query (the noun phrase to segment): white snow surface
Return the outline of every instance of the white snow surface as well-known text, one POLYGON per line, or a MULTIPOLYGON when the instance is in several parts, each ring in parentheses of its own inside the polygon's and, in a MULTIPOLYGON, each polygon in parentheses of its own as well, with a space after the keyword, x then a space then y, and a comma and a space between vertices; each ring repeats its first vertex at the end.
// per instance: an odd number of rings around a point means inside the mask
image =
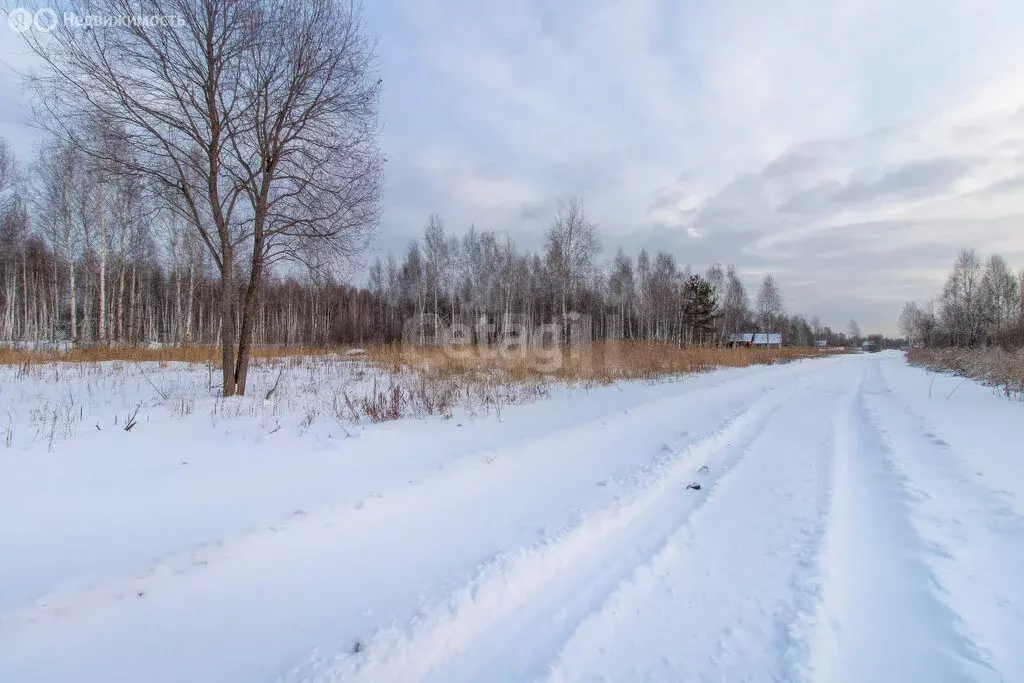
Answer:
MULTIPOLYGON (((85 428, 46 426, 48 411, 69 404, 64 394, 94 386, 38 378, 0 392, 11 433, 37 432, 0 450, 0 682, 191 683, 413 682, 768 681, 874 682, 1024 681, 1024 403, 1005 400, 982 385, 909 367, 897 352, 713 372, 662 383, 627 383, 587 390, 563 388, 547 398, 494 413, 398 421, 340 429, 272 429, 239 399, 148 409, 134 429, 124 432, 122 404, 91 402, 85 428)), ((159 373, 133 385, 140 393, 172 382, 159 373)))

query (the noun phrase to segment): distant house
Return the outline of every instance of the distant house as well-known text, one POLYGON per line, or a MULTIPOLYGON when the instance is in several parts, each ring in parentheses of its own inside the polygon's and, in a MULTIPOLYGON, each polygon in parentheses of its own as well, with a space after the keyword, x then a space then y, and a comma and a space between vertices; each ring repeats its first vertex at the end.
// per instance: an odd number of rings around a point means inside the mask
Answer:
POLYGON ((827 348, 828 346, 828 341, 824 339, 820 339, 822 340, 815 340, 813 345, 817 348, 827 348))
POLYGON ((729 335, 727 339, 727 346, 732 347, 782 348, 782 335, 779 333, 740 333, 729 335))

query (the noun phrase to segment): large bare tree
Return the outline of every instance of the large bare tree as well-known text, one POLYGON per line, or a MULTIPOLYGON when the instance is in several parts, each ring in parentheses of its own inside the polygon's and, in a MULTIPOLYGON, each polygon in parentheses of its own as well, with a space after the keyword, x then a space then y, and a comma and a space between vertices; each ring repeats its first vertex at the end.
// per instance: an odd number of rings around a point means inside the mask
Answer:
POLYGON ((374 76, 373 51, 355 4, 321 0, 282 4, 278 0, 74 0, 62 3, 46 2, 59 15, 143 18, 94 27, 59 21, 51 32, 23 34, 44 66, 30 76, 41 122, 91 155, 109 162, 119 173, 135 175, 176 198, 167 204, 199 234, 220 274, 219 313, 224 395, 244 394, 256 307, 268 267, 282 260, 315 270, 327 268, 356 254, 379 216, 382 160, 376 145, 379 80, 374 76), (99 120, 120 136, 124 153, 114 154, 89 132, 99 120))

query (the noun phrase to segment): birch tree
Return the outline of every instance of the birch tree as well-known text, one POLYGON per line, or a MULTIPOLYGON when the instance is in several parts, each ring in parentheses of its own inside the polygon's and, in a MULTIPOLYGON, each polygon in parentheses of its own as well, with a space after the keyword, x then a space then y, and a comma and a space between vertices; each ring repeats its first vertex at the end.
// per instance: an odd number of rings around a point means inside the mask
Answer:
POLYGON ((724 333, 728 335, 735 334, 739 331, 739 326, 743 324, 748 315, 749 307, 749 299, 745 287, 736 270, 735 266, 729 264, 725 277, 725 291, 723 305, 724 333))
POLYGON ((757 297, 757 307, 762 329, 769 334, 777 332, 779 319, 784 315, 784 308, 782 296, 773 274, 766 274, 763 279, 757 297))
POLYGON ((861 336, 861 331, 859 325, 855 319, 851 319, 848 325, 848 334, 852 343, 859 343, 861 336))
POLYGON ((941 299, 941 315, 943 324, 955 345, 974 346, 979 342, 983 318, 983 308, 980 293, 982 265, 977 252, 972 249, 966 249, 960 252, 944 287, 941 299))
POLYGON ((545 237, 545 260, 555 287, 562 316, 562 324, 566 325, 568 320, 569 304, 574 289, 579 286, 592 269, 594 260, 600 249, 600 243, 594 224, 586 213, 580 200, 575 197, 560 204, 555 218, 545 237))
POLYGON ((439 303, 443 277, 448 268, 447 264, 448 256, 447 250, 448 242, 445 236, 443 223, 437 214, 431 214, 424 231, 424 244, 427 285, 430 291, 432 302, 432 309, 435 320, 439 319, 439 303))
POLYGON ((987 339, 989 343, 1000 344, 1007 341, 1018 320, 1020 300, 1019 281, 1001 256, 995 253, 987 261, 981 278, 980 291, 982 312, 987 330, 987 339))

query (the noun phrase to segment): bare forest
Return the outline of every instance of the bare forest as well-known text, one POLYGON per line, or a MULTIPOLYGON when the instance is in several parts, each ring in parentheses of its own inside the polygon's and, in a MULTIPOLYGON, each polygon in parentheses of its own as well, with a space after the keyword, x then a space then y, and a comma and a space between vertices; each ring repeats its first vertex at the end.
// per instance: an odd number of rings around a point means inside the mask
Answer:
MULTIPOLYGON (((577 200, 557 212, 542 251, 523 252, 507 237, 472 226, 461 235, 446 230, 439 215, 429 216, 421 239, 410 241, 406 252, 372 260, 361 286, 346 284, 336 273, 287 264, 264 268, 253 326, 256 345, 370 344, 399 341, 409 319, 437 319, 443 327, 469 323, 475 341, 496 341, 524 318, 536 328, 573 312, 590 317, 593 338, 669 341, 682 346, 723 343, 730 333, 755 330, 782 332, 789 345, 808 346, 817 338, 843 344, 844 336, 799 315, 786 316, 778 284, 770 274, 751 297, 734 267, 715 264, 701 273, 679 263, 670 252, 627 254, 619 249, 611 259, 602 258, 597 230, 577 200)), ((27 168, 28 202, 19 201, 17 180, 8 184, 13 199, 3 222, 3 340, 72 340, 87 344, 213 344, 221 337, 218 269, 195 230, 114 175, 101 189, 97 178, 74 161, 74 149, 64 148, 64 157, 53 155, 27 168), (101 193, 106 198, 107 214, 101 231, 95 205, 101 193), (63 176, 53 166, 63 162, 63 176)), ((235 283, 247 282, 250 275, 242 264, 236 264, 235 283)), ((236 297, 244 297, 244 286, 237 285, 236 297)))

